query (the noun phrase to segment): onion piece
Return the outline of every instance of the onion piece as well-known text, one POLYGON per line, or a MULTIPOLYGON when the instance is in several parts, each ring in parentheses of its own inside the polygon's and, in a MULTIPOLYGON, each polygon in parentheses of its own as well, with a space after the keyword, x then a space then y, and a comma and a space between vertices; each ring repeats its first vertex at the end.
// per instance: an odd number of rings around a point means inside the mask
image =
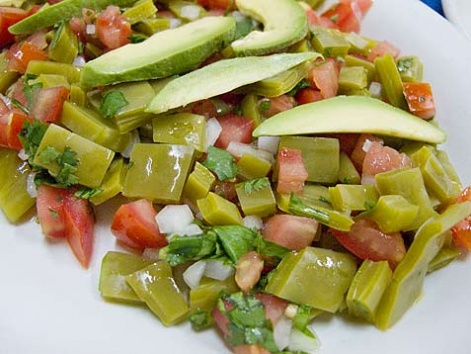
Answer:
POLYGON ((260 136, 258 139, 257 143, 257 147, 260 149, 267 151, 275 155, 278 153, 278 147, 280 139, 280 137, 276 136, 260 136))
POLYGON ((205 271, 206 265, 206 261, 201 260, 196 262, 186 269, 183 274, 183 278, 186 284, 192 289, 196 288, 199 284, 201 279, 202 278, 205 271))
POLYGON ((27 192, 31 198, 37 198, 37 187, 34 181, 35 180, 36 172, 30 172, 27 177, 26 186, 27 192))
POLYGON ((85 31, 87 35, 94 35, 96 32, 96 28, 95 24, 87 24, 86 27, 85 31))
POLYGON ((253 215, 248 215, 243 218, 243 225, 248 228, 257 230, 261 230, 263 226, 263 221, 259 216, 253 215))
POLYGON ((145 248, 142 254, 142 257, 147 260, 154 261, 155 261, 159 260, 159 255, 158 257, 159 251, 159 249, 153 248, 145 248))
POLYGON ((85 58, 82 56, 80 55, 76 57, 75 58, 72 64, 75 67, 79 68, 83 67, 86 63, 85 58))
POLYGON ((188 6, 184 6, 180 9, 180 13, 181 17, 191 20, 195 20, 200 16, 200 12, 201 8, 199 6, 195 5, 186 5, 188 6))
POLYGON ((203 274, 207 277, 218 280, 223 281, 225 280, 234 273, 234 269, 230 264, 226 264, 222 261, 214 259, 206 260, 206 268, 203 274))
POLYGON ((370 87, 369 85, 369 90, 373 98, 381 98, 382 94, 382 87, 381 83, 377 82, 371 82, 370 87))
POLYGON ((17 156, 23 161, 27 161, 29 158, 29 156, 24 149, 22 149, 18 152, 17 156))
POLYGON ((219 136, 222 131, 222 128, 219 122, 214 118, 210 118, 206 123, 205 152, 209 146, 213 146, 217 140, 219 136))
POLYGON ((290 343, 291 335, 293 324, 292 320, 285 316, 281 316, 281 317, 276 324, 273 329, 273 334, 275 343, 280 351, 283 351, 290 343))
POLYGON ((290 337, 290 341, 288 347, 289 350, 294 352, 298 351, 303 352, 307 352, 312 354, 316 353, 320 351, 321 344, 317 336, 310 326, 308 326, 308 330, 311 332, 312 336, 302 332, 294 328, 292 329, 290 337))
POLYGON ((184 235, 186 230, 192 223, 194 219, 194 216, 189 206, 184 204, 185 205, 168 205, 163 208, 156 216, 156 220, 160 231, 168 235, 178 234, 180 235, 184 235))
POLYGON ((240 158, 244 154, 249 154, 256 157, 267 161, 272 164, 275 162, 275 158, 271 153, 264 150, 258 149, 249 144, 246 144, 234 141, 231 141, 227 147, 227 151, 237 158, 240 158))

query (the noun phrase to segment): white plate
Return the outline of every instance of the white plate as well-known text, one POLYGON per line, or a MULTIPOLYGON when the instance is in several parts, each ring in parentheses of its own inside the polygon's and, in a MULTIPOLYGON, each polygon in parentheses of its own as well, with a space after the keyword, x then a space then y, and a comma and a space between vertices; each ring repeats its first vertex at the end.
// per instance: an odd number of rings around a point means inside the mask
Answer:
POLYGON ((453 23, 471 40, 471 1, 467 0, 443 0, 442 4, 444 12, 447 18, 453 23))
MULTIPOLYGON (((101 299, 97 289, 100 261, 107 250, 116 248, 115 242, 105 221, 109 219, 116 207, 111 205, 98 210, 98 226, 95 251, 89 271, 81 269, 64 243, 53 243, 45 240, 34 221, 13 228, 0 216, 1 233, 0 240, 0 354, 80 354, 85 353, 122 354, 137 353, 218 354, 229 353, 213 330, 199 334, 192 332, 187 325, 165 329, 150 312, 141 307, 129 307, 106 302, 101 299)), ((438 108, 438 119, 450 137, 445 147, 449 152, 466 185, 471 183, 471 172, 469 138, 471 115, 469 91, 471 52, 469 45, 453 26, 418 1, 404 0, 377 0, 364 22, 364 32, 374 39, 386 39, 400 47, 403 53, 420 55, 425 65, 425 78, 432 84, 438 108)), ((471 307, 469 303, 471 292, 471 259, 457 263, 427 277, 423 297, 394 328, 384 333, 370 326, 350 323, 340 318, 323 318, 315 327, 323 344, 323 354, 366 353, 397 354, 440 353, 466 354, 471 346, 471 307)))

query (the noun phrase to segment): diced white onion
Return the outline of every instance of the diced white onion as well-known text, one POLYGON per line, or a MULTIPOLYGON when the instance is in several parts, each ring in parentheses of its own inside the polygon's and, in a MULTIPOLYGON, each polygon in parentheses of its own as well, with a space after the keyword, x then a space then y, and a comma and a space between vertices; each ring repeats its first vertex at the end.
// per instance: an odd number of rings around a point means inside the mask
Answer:
POLYGON ((82 67, 86 64, 85 58, 82 56, 77 56, 74 60, 72 64, 75 67, 81 68, 82 67))
POLYGON ((378 82, 371 82, 369 89, 370 92, 374 98, 380 98, 382 94, 382 85, 378 82))
POLYGON ((370 175, 362 174, 361 177, 361 185, 370 185, 370 184, 374 185, 376 182, 375 175, 370 175))
POLYGON ((213 260, 211 259, 206 261, 206 268, 203 274, 207 277, 218 280, 223 281, 225 280, 234 273, 234 268, 230 265, 226 264, 223 262, 219 260, 213 260))
POLYGON ((188 225, 187 226, 184 230, 183 229, 182 235, 187 235, 189 236, 194 235, 198 235, 203 233, 202 229, 196 224, 192 223, 188 225))
POLYGON ((27 176, 26 186, 27 192, 31 198, 37 198, 37 189, 36 185, 34 181, 36 173, 34 171, 27 176))
POLYGON ((96 28, 95 24, 87 24, 86 27, 86 31, 85 29, 86 34, 90 35, 94 35, 96 32, 96 28))
POLYGON ((243 225, 248 228, 258 230, 262 229, 263 225, 263 221, 259 216, 253 215, 248 215, 243 218, 243 225))
POLYGON ((291 332, 289 345, 288 346, 289 351, 296 351, 307 352, 312 354, 316 353, 320 351, 321 344, 317 336, 311 328, 309 328, 313 335, 312 337, 298 330, 293 328, 291 332))
POLYGON ((296 316, 299 306, 295 304, 289 304, 286 308, 284 312, 284 315, 289 318, 294 319, 295 315, 296 316))
POLYGON ((147 260, 154 261, 160 260, 159 259, 159 250, 155 248, 147 248, 143 250, 142 257, 147 260))
POLYGON ((374 142, 368 139, 366 139, 362 147, 362 149, 364 152, 368 152, 371 147, 373 143, 374 142))
POLYGON ((18 153, 17 157, 18 156, 22 161, 24 161, 28 160, 29 156, 24 149, 21 149, 18 153))
POLYGON ((273 330, 273 334, 275 343, 280 351, 283 351, 290 343, 291 334, 292 328, 292 324, 293 326, 292 320, 282 315, 281 317, 274 327, 273 330))
POLYGON ((183 278, 186 284, 192 289, 196 288, 198 286, 201 279, 202 278, 205 271, 206 265, 206 261, 201 260, 196 262, 189 267, 187 268, 183 274, 183 278))
POLYGON ((269 152, 273 154, 273 155, 277 154, 278 150, 279 140, 280 142, 280 137, 274 136, 262 136, 258 138, 258 140, 257 144, 258 148, 269 152))
POLYGON ((183 6, 180 10, 180 15, 184 18, 186 18, 190 20, 194 20, 198 18, 200 16, 200 12, 201 8, 199 6, 195 5, 186 5, 188 6, 183 6))
POLYGON ((136 144, 140 143, 141 140, 139 134, 137 130, 133 130, 135 131, 132 131, 131 140, 126 148, 122 153, 121 151, 121 155, 126 158, 130 158, 132 150, 136 144))
POLYGON ((181 25, 181 23, 182 23, 180 19, 174 18, 170 18, 169 21, 169 27, 172 29, 177 27, 181 25))
POLYGON ((270 153, 264 150, 258 149, 249 144, 240 143, 240 142, 231 141, 226 150, 239 159, 243 154, 249 154, 258 158, 263 159, 273 164, 275 160, 273 154, 270 153))
POLYGON ((192 224, 194 217, 192 212, 189 206, 184 204, 185 205, 168 205, 163 208, 156 216, 156 220, 160 231, 168 235, 177 234, 182 234, 190 224, 192 224))
POLYGON ((219 122, 214 118, 210 118, 206 123, 205 152, 209 146, 213 146, 217 140, 219 136, 222 131, 222 128, 219 122))

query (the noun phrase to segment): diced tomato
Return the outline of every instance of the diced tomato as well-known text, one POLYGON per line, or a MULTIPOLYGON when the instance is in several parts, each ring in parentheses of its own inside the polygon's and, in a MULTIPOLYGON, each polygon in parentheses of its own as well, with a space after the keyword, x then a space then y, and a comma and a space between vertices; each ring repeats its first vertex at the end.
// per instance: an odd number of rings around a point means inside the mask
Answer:
POLYGON ((148 248, 160 248, 168 244, 164 235, 160 233, 155 217, 157 213, 153 206, 151 201, 145 199, 141 199, 136 201, 121 205, 114 216, 111 226, 111 231, 118 240, 129 247, 141 250, 148 248))
POLYGON ((308 21, 308 23, 311 25, 320 25, 320 17, 317 13, 316 11, 309 7, 305 8, 305 10, 308 21))
POLYGON ((295 97, 296 100, 299 106, 300 105, 315 102, 322 100, 324 98, 319 90, 311 88, 303 88, 296 92, 295 97))
POLYGON ((27 115, 17 109, 13 109, 0 116, 0 145, 13 149, 18 150, 22 150, 22 145, 19 139, 18 135, 20 132, 25 119, 28 119, 27 115))
POLYGON ((48 123, 54 123, 59 122, 62 111, 64 101, 68 99, 69 91, 66 87, 62 86, 55 87, 51 87, 39 90, 35 97, 31 111, 31 116, 43 122, 48 123))
POLYGON ((412 163, 406 154, 399 152, 391 147, 385 146, 378 142, 371 142, 366 152, 362 167, 362 180, 364 176, 374 176, 379 173, 408 167, 412 167, 412 163))
POLYGON ((65 228, 65 216, 64 207, 67 190, 42 184, 37 189, 37 198, 36 202, 37 214, 43 235, 54 238, 62 238, 66 237, 65 228))
POLYGON ((40 49, 30 42, 25 41, 21 44, 16 43, 11 46, 6 55, 8 62, 8 70, 17 71, 24 74, 28 65, 31 60, 37 60, 44 61, 48 60, 48 56, 44 51, 40 49))
POLYGON ((235 280, 237 284, 242 291, 247 292, 251 290, 260 279, 262 272, 264 268, 264 262, 260 255, 255 251, 251 251, 246 254, 240 258, 237 262, 235 276, 235 280))
POLYGON ((110 5, 99 15, 96 21, 96 32, 99 39, 108 49, 114 49, 130 43, 129 37, 132 34, 131 23, 121 15, 119 7, 110 5))
POLYGON ((88 268, 93 249, 93 240, 95 217, 89 200, 79 198, 74 195, 74 189, 65 189, 44 185, 40 185, 37 190, 38 194, 36 204, 38 218, 44 235, 48 237, 59 238, 66 238, 72 251, 83 267, 88 268))
POLYGON ((389 42, 384 40, 379 42, 375 45, 370 52, 367 57, 367 60, 374 62, 375 59, 389 53, 395 59, 397 59, 400 53, 400 50, 395 46, 389 42))
POLYGON ((288 302, 282 299, 270 294, 262 293, 255 293, 255 297, 263 303, 265 311, 265 318, 272 322, 273 326, 275 326, 283 315, 288 305, 288 302))
POLYGON ((212 100, 208 99, 204 99, 196 102, 192 104, 189 108, 192 113, 205 116, 207 119, 217 117, 217 110, 212 100))
POLYGON ((31 35, 29 36, 24 40, 32 44, 39 49, 44 50, 48 45, 47 38, 47 31, 45 30, 40 30, 35 32, 31 35))
POLYGON ((404 83, 404 95, 406 99, 410 112, 415 115, 421 118, 425 119, 429 119, 433 118, 436 112, 436 109, 432 91, 430 84, 421 82, 410 82, 408 83, 404 83))
POLYGON ((306 247, 311 245, 314 240, 319 224, 315 219, 304 217, 285 214, 278 214, 269 218, 266 222, 262 230, 262 235, 268 240, 275 243, 292 250, 299 251, 306 247))
POLYGON ((274 115, 287 110, 292 109, 295 105, 295 100, 291 97, 287 95, 281 95, 281 96, 270 98, 263 99, 260 103, 261 110, 264 117, 268 118, 274 115))
POLYGON ((340 145, 340 151, 344 152, 345 153, 349 156, 351 155, 355 148, 360 135, 361 134, 351 133, 333 133, 331 134, 325 134, 326 137, 334 138, 338 140, 340 145))
POLYGON ((348 4, 349 3, 354 2, 357 4, 361 11, 363 15, 367 15, 366 14, 371 7, 373 3, 373 0, 339 0, 339 2, 348 4))
POLYGON ((329 98, 337 96, 338 86, 339 65, 333 58, 328 58, 327 60, 315 63, 309 73, 308 78, 311 83, 311 86, 319 89, 321 93, 324 98, 329 98))
POLYGON ((222 130, 214 146, 224 149, 226 149, 231 141, 245 143, 249 143, 252 141, 253 121, 252 119, 241 116, 234 114, 227 114, 217 118, 217 119, 221 126, 222 130))
MULTIPOLYGON (((457 246, 462 247, 471 252, 471 215, 470 215, 453 226, 452 230, 453 241, 457 246)), ((467 201, 471 201, 471 186, 464 189, 454 203, 459 203, 467 201)))
POLYGON ((65 198, 64 209, 65 233, 70 247, 76 257, 84 268, 88 268, 93 250, 94 230, 95 218, 91 204, 88 200, 76 197, 73 191, 69 190, 65 198))
POLYGON ((243 345, 238 345, 233 347, 232 349, 232 353, 235 354, 271 354, 269 353, 271 352, 259 345, 251 344, 245 344, 243 345))
POLYGON ((228 10, 234 10, 235 8, 235 1, 231 0, 197 0, 197 3, 202 6, 208 9, 215 10, 215 9, 228 10))
POLYGON ((28 108, 29 108, 28 101, 24 92, 24 89, 25 85, 22 79, 20 77, 13 85, 11 89, 11 93, 9 93, 11 99, 17 101, 24 106, 28 108))
POLYGON ((303 191, 305 181, 307 180, 308 176, 302 157, 302 154, 300 150, 288 148, 283 148, 278 152, 277 166, 278 174, 277 189, 276 187, 277 192, 282 194, 299 193, 303 191))
POLYGON ((368 259, 374 261, 378 261, 387 260, 393 270, 405 256, 406 250, 402 236, 400 232, 387 234, 381 231, 374 221, 365 218, 356 220, 349 232, 344 232, 332 229, 330 231, 341 244, 360 259, 368 259))
MULTIPOLYGON (((226 337, 230 336, 230 332, 228 328, 228 326, 230 323, 229 319, 219 310, 218 306, 214 306, 212 313, 212 316, 216 324, 219 329, 224 335, 226 337)), ((230 311, 233 307, 233 306, 230 302, 225 299, 221 300, 223 301, 225 311, 230 311)))
POLYGON ((358 138, 355 146, 350 156, 351 159, 358 172, 362 172, 363 163, 366 153, 364 149, 364 145, 367 140, 371 142, 377 142, 383 145, 383 140, 371 134, 361 134, 358 138))
POLYGON ((336 4, 335 4, 322 14, 322 17, 329 19, 336 24, 341 31, 346 32, 354 32, 358 33, 360 30, 360 26, 363 15, 361 8, 356 0, 351 0, 349 1, 345 0, 341 2, 336 4))
POLYGON ((28 11, 21 9, 12 7, 8 7, 0 7, 0 50, 7 46, 9 43, 13 42, 15 37, 8 30, 9 27, 14 24, 25 18, 29 15, 28 11))
POLYGON ((225 181, 223 182, 217 180, 214 185, 213 189, 215 193, 221 196, 225 199, 231 201, 236 201, 237 199, 237 194, 235 186, 237 184, 234 182, 225 181))

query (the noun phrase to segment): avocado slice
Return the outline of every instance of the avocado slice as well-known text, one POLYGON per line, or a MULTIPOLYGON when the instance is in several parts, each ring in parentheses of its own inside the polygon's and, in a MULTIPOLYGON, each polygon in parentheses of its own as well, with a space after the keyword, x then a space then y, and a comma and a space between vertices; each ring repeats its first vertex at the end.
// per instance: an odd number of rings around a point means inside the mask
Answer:
POLYGON ((235 21, 232 17, 210 16, 189 23, 176 28, 158 32, 141 43, 132 43, 116 49, 86 63, 82 70, 81 85, 88 87, 93 87, 132 81, 136 81, 166 77, 171 75, 183 73, 193 69, 210 56, 224 47, 232 41, 235 31, 235 21))
POLYGON ((233 42, 231 45, 234 52, 237 56, 262 55, 269 53, 273 53, 297 42, 306 36, 308 29, 308 24, 307 17, 303 8, 294 0, 236 0, 237 8, 244 14, 254 18, 262 23, 264 27, 263 31, 252 31, 246 36, 233 42))
POLYGON ((115 5, 121 7, 125 7, 134 4, 136 0, 64 0, 64 1, 42 8, 41 10, 9 27, 9 32, 15 35, 33 33, 40 29, 52 26, 62 21, 67 20, 77 15, 81 15, 83 7, 84 8, 99 10, 105 8, 109 5, 115 5))
POLYGON ((146 111, 154 113, 162 113, 174 108, 181 107, 193 102, 223 94, 245 85, 252 83, 271 77, 302 63, 317 58, 320 54, 313 52, 305 52, 303 53, 284 53, 267 56, 257 57, 243 57, 221 60, 206 66, 170 81, 167 85, 162 88, 148 105, 146 111))
POLYGON ((437 144, 442 143, 446 140, 446 133, 436 126, 403 110, 394 107, 377 99, 365 96, 339 96, 300 106, 280 113, 261 123, 253 132, 254 137, 266 135, 270 136, 329 133, 369 133, 389 136, 437 144))

